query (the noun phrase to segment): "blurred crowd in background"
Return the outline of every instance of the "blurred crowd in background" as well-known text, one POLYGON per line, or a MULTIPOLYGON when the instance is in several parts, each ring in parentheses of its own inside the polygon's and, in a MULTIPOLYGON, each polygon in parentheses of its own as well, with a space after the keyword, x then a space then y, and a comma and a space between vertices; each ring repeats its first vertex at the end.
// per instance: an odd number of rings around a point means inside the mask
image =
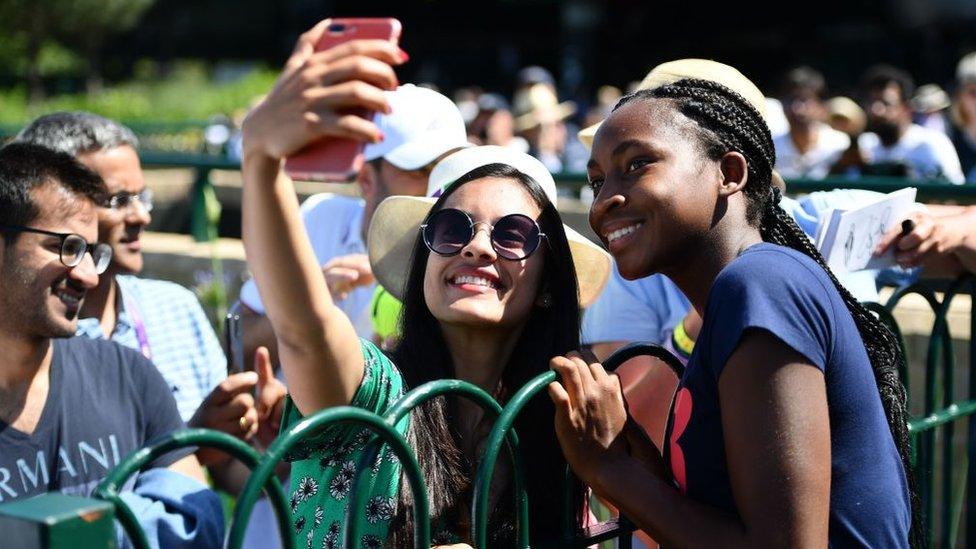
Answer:
MULTIPOLYGON (((955 74, 946 76, 944 83, 927 83, 917 86, 911 74, 894 66, 878 65, 865 69, 860 82, 828 82, 816 68, 803 65, 784 72, 777 88, 765 90, 771 132, 777 147, 777 170, 786 178, 820 179, 830 176, 852 177, 882 175, 927 179, 944 179, 954 184, 976 183, 976 51, 959 60, 955 74)), ((505 146, 537 157, 552 173, 585 173, 589 152, 576 133, 604 119, 622 96, 642 87, 640 80, 632 82, 624 89, 608 85, 600 86, 589 106, 559 98, 558 83, 552 72, 541 66, 528 66, 516 73, 512 90, 493 90, 471 85, 451 91, 429 84, 424 85, 450 95, 463 115, 471 143, 505 146)), ((231 158, 239 158, 239 125, 246 113, 243 109, 231 117, 215 117, 204 135, 211 151, 224 149, 231 158)))

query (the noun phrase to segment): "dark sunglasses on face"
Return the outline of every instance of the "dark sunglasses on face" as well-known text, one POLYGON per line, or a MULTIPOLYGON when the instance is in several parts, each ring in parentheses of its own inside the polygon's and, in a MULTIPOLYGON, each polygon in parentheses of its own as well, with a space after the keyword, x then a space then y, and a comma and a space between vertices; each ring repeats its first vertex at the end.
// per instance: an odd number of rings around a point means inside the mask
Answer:
POLYGON ((81 263, 86 252, 91 254, 97 275, 102 274, 110 264, 113 253, 110 245, 103 243, 89 243, 80 235, 73 233, 60 233, 16 225, 0 225, 0 231, 26 232, 52 236, 60 238, 60 260, 66 267, 75 267, 81 263))
POLYGON ((449 208, 435 212, 421 227, 424 242, 430 251, 442 256, 456 256, 474 237, 477 231, 476 225, 485 225, 488 229, 492 247, 499 257, 510 260, 521 260, 530 256, 539 246, 541 240, 544 236, 535 220, 523 214, 509 214, 499 219, 493 226, 483 222, 474 222, 465 211, 449 208))

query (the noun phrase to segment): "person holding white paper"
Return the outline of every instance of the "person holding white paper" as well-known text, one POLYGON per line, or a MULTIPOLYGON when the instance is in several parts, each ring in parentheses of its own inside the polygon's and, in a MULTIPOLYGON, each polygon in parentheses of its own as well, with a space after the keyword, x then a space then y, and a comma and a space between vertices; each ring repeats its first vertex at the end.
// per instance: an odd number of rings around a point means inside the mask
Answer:
POLYGON ((883 254, 893 249, 895 261, 904 268, 922 267, 922 276, 936 278, 953 278, 965 273, 976 273, 976 206, 960 206, 930 205, 925 210, 913 212, 907 219, 911 221, 906 232, 900 223, 889 230, 877 245, 876 254, 883 254))
POLYGON ((821 220, 815 240, 816 246, 823 256, 828 266, 838 275, 871 269, 876 270, 896 265, 894 259, 888 254, 876 254, 876 247, 885 233, 897 225, 911 213, 924 207, 915 203, 917 188, 910 187, 885 195, 880 195, 877 200, 867 202, 855 208, 830 210, 821 220))

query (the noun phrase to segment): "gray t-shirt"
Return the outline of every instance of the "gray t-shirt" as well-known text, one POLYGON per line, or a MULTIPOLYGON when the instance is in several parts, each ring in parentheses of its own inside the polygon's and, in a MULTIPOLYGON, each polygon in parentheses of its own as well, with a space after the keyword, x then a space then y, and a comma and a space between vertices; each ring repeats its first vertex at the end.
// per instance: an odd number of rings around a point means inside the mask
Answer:
MULTIPOLYGON (((152 363, 137 352, 114 343, 76 337, 54 340, 47 401, 34 432, 28 435, 0 421, 0 503, 53 491, 88 496, 114 467, 128 454, 149 442, 184 426, 170 390, 152 363)), ((152 462, 148 467, 165 467, 194 451, 189 448, 167 454, 152 462)))

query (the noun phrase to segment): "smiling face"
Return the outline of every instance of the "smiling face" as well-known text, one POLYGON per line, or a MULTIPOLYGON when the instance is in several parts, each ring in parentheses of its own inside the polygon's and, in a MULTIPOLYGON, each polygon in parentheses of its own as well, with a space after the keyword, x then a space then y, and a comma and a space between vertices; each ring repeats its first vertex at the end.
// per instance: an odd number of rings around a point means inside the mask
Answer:
POLYGON ((713 224, 718 197, 717 184, 723 180, 719 163, 706 157, 697 137, 697 124, 678 112, 669 100, 657 99, 629 101, 612 113, 596 134, 588 167, 588 176, 596 195, 590 211, 590 225, 614 257, 621 275, 631 280, 668 270, 699 244, 713 224))
POLYGON ((465 183, 444 200, 443 207, 459 209, 467 213, 476 224, 474 237, 457 255, 446 257, 431 253, 427 262, 424 280, 424 299, 433 316, 443 324, 498 326, 518 326, 527 319, 536 299, 545 261, 543 250, 538 250, 526 259, 516 261, 500 258, 490 243, 490 227, 505 215, 519 213, 537 221, 542 211, 522 184, 507 178, 487 177, 465 183))
MULTIPOLYGON (((143 259, 141 251, 141 234, 151 220, 151 216, 139 200, 132 200, 128 207, 117 209, 102 207, 98 208, 98 240, 110 245, 113 250, 113 258, 109 273, 120 273, 133 274, 141 272, 143 265, 143 259)), ((124 145, 114 148, 78 155, 78 160, 101 176, 105 183, 110 196, 120 193, 128 193, 137 194, 143 191, 146 187, 137 153, 131 146, 124 145)))
MULTIPOLYGON (((60 260, 61 238, 54 236, 22 232, 11 245, 4 245, 0 265, 0 310, 4 311, 4 328, 25 336, 52 338, 70 337, 75 333, 78 315, 85 292, 95 287, 99 279, 89 252, 77 267, 67 267, 60 260)), ((29 223, 30 227, 54 232, 79 234, 89 243, 97 240, 96 207, 88 201, 74 196, 56 185, 46 184, 31 191, 32 201, 39 206, 40 214, 29 223)))

